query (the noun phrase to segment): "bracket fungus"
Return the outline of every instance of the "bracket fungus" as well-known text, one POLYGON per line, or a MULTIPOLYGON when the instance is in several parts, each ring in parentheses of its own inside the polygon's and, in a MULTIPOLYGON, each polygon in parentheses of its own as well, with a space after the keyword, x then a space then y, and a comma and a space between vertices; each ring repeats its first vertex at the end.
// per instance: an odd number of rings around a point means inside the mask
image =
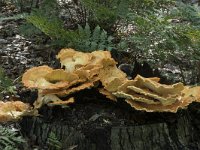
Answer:
POLYGON ((145 78, 138 75, 135 79, 127 82, 123 85, 118 88, 118 92, 113 93, 115 96, 125 98, 125 101, 129 104, 134 108, 138 110, 143 110, 149 112, 176 112, 179 108, 183 109, 187 107, 188 105, 194 101, 199 102, 200 100, 200 87, 193 87, 193 88, 185 86, 184 87, 182 83, 178 83, 173 85, 167 85, 161 84, 157 81, 151 78, 145 78))
POLYGON ((42 105, 47 104, 51 106, 58 105, 66 105, 74 102, 74 101, 73 97, 72 97, 68 99, 62 100, 57 96, 53 94, 44 94, 46 95, 42 94, 38 94, 38 98, 37 99, 34 103, 34 108, 38 109, 38 107, 39 109, 42 105))
POLYGON ((33 115, 37 115, 37 111, 32 109, 31 108, 29 105, 24 103, 20 101, 8 101, 6 102, 0 101, 0 122, 4 122, 13 121, 20 119, 22 116, 33 115))
POLYGON ((72 72, 76 69, 86 65, 87 64, 88 64, 92 57, 92 56, 85 53, 78 52, 72 49, 62 49, 58 55, 57 54, 57 59, 60 59, 61 67, 65 67, 65 70, 68 72, 72 72))
POLYGON ((112 93, 108 91, 104 88, 98 88, 99 93, 102 93, 100 94, 107 96, 105 97, 111 100, 116 101, 117 101, 117 99, 112 93))
POLYGON ((149 112, 176 112, 180 108, 182 109, 187 107, 192 101, 200 102, 200 87, 193 87, 185 86, 181 83, 177 83, 172 85, 159 84, 160 79, 156 77, 150 78, 145 78, 139 75, 136 76, 134 80, 129 80, 124 72, 117 68, 117 63, 111 56, 110 51, 95 51, 91 53, 85 53, 76 51, 73 49, 62 49, 58 54, 56 58, 60 60, 61 66, 65 69, 53 69, 47 66, 34 67, 34 68, 28 70, 24 74, 22 78, 23 85, 29 88, 37 88, 39 92, 38 93, 38 98, 34 105, 38 110, 43 104, 54 105, 64 105, 75 102, 71 94, 78 92, 87 88, 91 88, 93 87, 98 88, 99 92, 104 95, 109 99, 117 102, 117 98, 123 98, 132 107, 138 110, 141 110, 149 112), (66 100, 62 100, 67 96, 72 98, 66 100), (102 85, 103 87, 98 86, 102 85))
POLYGON ((30 69, 26 72, 23 74, 22 81, 24 85, 25 86, 29 88, 36 88, 38 87, 38 83, 42 83, 41 86, 44 86, 45 84, 44 82, 46 81, 43 79, 46 75, 47 74, 51 72, 52 70, 53 72, 53 69, 45 65, 46 66, 34 67, 30 69), (39 82, 42 80, 43 80, 43 82, 39 82))

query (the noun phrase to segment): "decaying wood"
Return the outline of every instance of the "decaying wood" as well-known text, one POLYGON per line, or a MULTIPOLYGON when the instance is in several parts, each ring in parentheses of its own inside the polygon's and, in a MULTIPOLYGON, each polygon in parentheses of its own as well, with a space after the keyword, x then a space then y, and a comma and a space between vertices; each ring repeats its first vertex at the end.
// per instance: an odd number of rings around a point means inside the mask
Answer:
MULTIPOLYGON (((138 150, 147 150, 164 149, 177 150, 181 149, 185 150, 196 149, 200 149, 200 136, 199 132, 200 128, 200 120, 199 113, 200 105, 196 103, 192 105, 186 110, 182 110, 176 113, 149 113, 132 110, 128 105, 124 103, 113 106, 112 101, 109 102, 105 100, 94 101, 94 97, 90 97, 91 99, 87 101, 83 96, 87 91, 81 95, 78 96, 84 98, 76 104, 67 109, 58 107, 54 108, 45 107, 40 111, 41 116, 39 117, 24 118, 21 123, 21 126, 24 134, 25 134, 42 147, 48 149, 47 140, 51 132, 55 133, 57 138, 63 145, 63 149, 68 149, 73 148, 76 150, 138 150), (86 105, 81 102, 85 101, 86 105)), ((94 94, 94 91, 90 92, 94 94)))

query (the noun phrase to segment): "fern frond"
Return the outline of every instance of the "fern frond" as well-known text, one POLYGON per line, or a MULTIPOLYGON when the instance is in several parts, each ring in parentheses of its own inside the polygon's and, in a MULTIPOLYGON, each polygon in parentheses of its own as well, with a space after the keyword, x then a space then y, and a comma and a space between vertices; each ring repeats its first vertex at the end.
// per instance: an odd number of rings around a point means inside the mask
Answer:
POLYGON ((100 39, 99 34, 100 36, 101 32, 100 26, 96 26, 94 30, 92 35, 92 39, 96 42, 100 39))
POLYGON ((23 14, 17 14, 13 16, 7 17, 0 16, 0 22, 3 21, 12 20, 16 20, 23 19, 28 15, 25 13, 21 13, 23 14))
POLYGON ((10 127, 8 127, 0 125, 0 149, 13 150, 18 150, 20 146, 21 148, 22 144, 25 144, 26 142, 23 137, 19 135, 19 133, 15 130, 14 130, 10 127))
POLYGON ((86 24, 85 28, 82 28, 80 25, 78 29, 78 34, 79 36, 72 41, 73 45, 72 47, 78 50, 84 51, 88 51, 101 50, 106 49, 111 50, 111 49, 113 46, 112 39, 114 39, 110 36, 108 36, 106 31, 101 29, 99 26, 95 27, 95 28, 92 32, 88 24, 86 24))
POLYGON ((4 71, 0 66, 0 98, 2 98, 2 95, 5 93, 12 93, 12 94, 16 93, 15 88, 11 79, 10 79, 5 75, 4 71))
POLYGON ((62 144, 57 138, 54 132, 50 132, 50 133, 47 139, 47 143, 50 149, 51 148, 57 150, 61 150, 62 148, 62 144))

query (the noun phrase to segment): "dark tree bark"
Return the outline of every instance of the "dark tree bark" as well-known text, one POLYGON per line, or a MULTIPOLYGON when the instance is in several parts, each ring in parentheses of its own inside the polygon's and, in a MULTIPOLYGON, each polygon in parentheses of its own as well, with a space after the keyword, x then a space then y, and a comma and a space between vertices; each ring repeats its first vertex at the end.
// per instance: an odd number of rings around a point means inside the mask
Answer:
POLYGON ((58 140, 62 143, 63 149, 88 150, 169 150, 196 150, 200 149, 200 121, 199 114, 200 104, 193 104, 186 110, 180 110, 177 114, 169 113, 150 113, 135 111, 122 101, 120 101, 116 104, 95 93, 95 91, 86 90, 86 91, 77 96, 78 101, 69 108, 63 108, 57 107, 51 108, 47 107, 43 107, 40 112, 41 116, 33 118, 24 118, 21 123, 23 133, 30 137, 34 143, 45 149, 52 149, 47 145, 47 140, 51 132, 55 133, 58 140), (96 99, 95 97, 89 94, 97 95, 96 99), (87 95, 88 97, 84 96, 82 95, 87 95))

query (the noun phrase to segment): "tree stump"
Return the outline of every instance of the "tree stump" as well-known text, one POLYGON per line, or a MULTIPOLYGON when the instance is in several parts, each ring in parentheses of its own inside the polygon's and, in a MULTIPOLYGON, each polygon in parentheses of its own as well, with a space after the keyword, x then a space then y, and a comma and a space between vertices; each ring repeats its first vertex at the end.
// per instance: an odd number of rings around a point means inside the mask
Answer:
POLYGON ((53 107, 49 107, 45 106, 40 109, 40 116, 36 117, 26 117, 21 122, 22 131, 26 136, 30 138, 33 143, 44 149, 53 149, 48 146, 47 141, 51 132, 55 133, 56 137, 62 144, 62 149, 89 150, 158 150, 162 149, 177 150, 196 150, 200 149, 200 110, 200 104, 196 103, 189 106, 188 110, 181 110, 176 113, 149 113, 137 111, 132 108, 122 100, 120 100, 116 103, 109 100, 100 94, 94 89, 81 91, 80 93, 74 95, 76 102, 67 108, 63 108, 59 106, 53 107))

